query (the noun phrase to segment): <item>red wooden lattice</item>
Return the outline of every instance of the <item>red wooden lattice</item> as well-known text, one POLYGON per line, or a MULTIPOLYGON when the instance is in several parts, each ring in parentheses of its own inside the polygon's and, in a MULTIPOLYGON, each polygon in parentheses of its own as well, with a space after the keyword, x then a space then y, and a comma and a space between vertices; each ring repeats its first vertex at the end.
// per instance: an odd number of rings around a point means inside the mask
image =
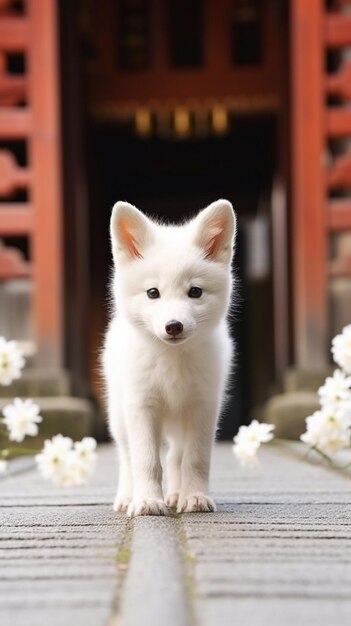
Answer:
POLYGON ((62 270, 60 170, 60 137, 58 103, 58 84, 57 3, 53 0, 26 0, 20 5, 9 0, 1 0, 0 5, 0 242, 0 281, 30 275, 34 286, 33 292, 32 313, 35 338, 38 345, 40 362, 60 366, 62 343, 62 270), (28 242, 29 259, 25 259, 20 250, 12 247, 6 241, 7 237, 25 238, 28 242), (15 146, 21 145, 26 155, 26 163, 19 165, 15 146), (14 57, 23 61, 19 71, 11 71, 10 59, 14 57))
POLYGON ((351 276, 351 257, 340 262, 331 262, 328 255, 329 237, 333 232, 351 230, 351 198, 346 197, 351 193, 351 151, 344 140, 351 139, 351 109, 345 105, 351 100, 351 61, 343 58, 343 48, 351 46, 351 16, 345 12, 346 1, 335 0, 332 11, 327 11, 325 0, 291 0, 292 149, 292 184, 293 204, 292 209, 294 318, 295 322, 295 360, 300 367, 319 367, 327 360, 330 323, 328 316, 328 277, 341 276, 351 276), (327 75, 325 67, 326 54, 328 50, 337 51, 342 66, 334 73, 327 75), (345 144, 344 153, 335 156, 330 140, 338 140, 338 146, 345 144), (339 99, 337 105, 327 105, 329 96, 339 99))

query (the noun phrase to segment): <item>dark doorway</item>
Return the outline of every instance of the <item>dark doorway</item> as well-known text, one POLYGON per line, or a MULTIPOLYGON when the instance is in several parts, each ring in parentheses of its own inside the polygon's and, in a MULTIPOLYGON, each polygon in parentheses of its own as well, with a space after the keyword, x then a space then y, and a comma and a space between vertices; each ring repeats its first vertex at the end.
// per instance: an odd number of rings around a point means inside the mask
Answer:
POLYGON ((90 258, 91 295, 90 328, 92 385, 98 390, 96 360, 107 318, 107 285, 111 261, 109 243, 109 221, 111 208, 118 199, 128 200, 147 213, 178 222, 219 197, 227 197, 236 209, 239 221, 239 233, 234 268, 237 279, 236 295, 231 324, 237 347, 237 355, 230 396, 219 430, 219 438, 232 438, 240 424, 250 420, 255 407, 264 401, 273 378, 273 334, 271 264, 258 282, 249 275, 250 257, 254 251, 249 248, 256 240, 251 237, 249 225, 263 212, 268 221, 268 240, 269 236, 269 204, 263 200, 269 198, 275 169, 276 118, 268 116, 239 116, 232 119, 230 133, 224 136, 199 139, 175 140, 159 138, 142 139, 136 136, 132 127, 115 123, 104 124, 90 123, 88 146, 90 165, 89 179, 91 251, 90 258))

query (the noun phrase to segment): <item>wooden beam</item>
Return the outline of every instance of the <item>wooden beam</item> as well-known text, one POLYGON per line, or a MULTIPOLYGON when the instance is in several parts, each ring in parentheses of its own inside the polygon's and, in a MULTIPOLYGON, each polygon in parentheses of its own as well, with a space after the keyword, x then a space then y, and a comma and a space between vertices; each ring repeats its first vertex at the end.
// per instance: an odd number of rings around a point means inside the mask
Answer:
POLYGON ((341 199, 339 200, 333 200, 328 203, 328 227, 333 231, 340 231, 351 230, 351 199, 341 199))
POLYGON ((3 140, 10 139, 18 139, 26 137, 30 134, 31 128, 31 112, 26 109, 20 109, 0 108, 0 136, 3 140))
POLYGON ((19 278, 31 276, 32 268, 31 263, 27 262, 19 249, 9 246, 4 245, 0 239, 0 280, 6 280, 14 278, 19 278))
POLYGON ((329 189, 342 189, 346 191, 350 189, 351 177, 351 150, 336 157, 333 162, 327 173, 327 182, 329 189))
POLYGON ((346 108, 341 108, 330 108, 326 116, 326 127, 327 133, 330 137, 339 138, 343 138, 346 136, 351 134, 351 110, 346 108))
POLYGON ((327 74, 325 79, 326 91, 332 94, 335 94, 347 100, 351 98, 351 62, 344 62, 340 70, 331 74, 327 74))
POLYGON ((325 21, 326 42, 329 47, 336 48, 346 47, 351 46, 351 16, 346 14, 338 13, 340 14, 329 14, 325 21))
POLYGON ((23 51, 27 48, 29 39, 29 28, 28 19, 23 17, 1 17, 0 24, 0 51, 12 52, 23 51))
POLYGON ((325 190, 325 177, 323 167, 323 157, 325 146, 324 107, 324 63, 323 28, 324 4, 322 0, 295 0, 290 3, 291 11, 291 50, 292 138, 292 240, 294 328, 295 361, 297 366, 307 368, 320 367, 327 362, 327 294, 326 287, 327 265, 327 244, 325 190))
POLYGON ((15 204, 0 204, 0 236, 10 236, 31 234, 33 229, 33 212, 31 204, 13 203, 15 204))
POLYGON ((9 106, 16 105, 20 103, 25 101, 26 96, 26 92, 28 84, 27 77, 23 76, 9 75, 0 75, 0 106, 9 106))

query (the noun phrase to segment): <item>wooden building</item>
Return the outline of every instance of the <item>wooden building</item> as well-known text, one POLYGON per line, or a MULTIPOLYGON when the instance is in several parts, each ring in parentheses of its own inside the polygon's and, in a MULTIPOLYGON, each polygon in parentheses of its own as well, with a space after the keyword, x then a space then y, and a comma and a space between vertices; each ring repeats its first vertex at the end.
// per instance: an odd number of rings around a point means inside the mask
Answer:
POLYGON ((351 0, 40 0, 0 0, 0 334, 12 335, 37 348, 33 363, 69 370, 76 395, 98 394, 97 355, 107 315, 106 290, 110 261, 108 226, 111 205, 119 198, 127 199, 145 210, 177 220, 220 196, 228 196, 237 210, 240 228, 236 265, 240 288, 234 325, 239 347, 238 419, 243 420, 280 385, 284 371, 291 365, 304 370, 318 369, 328 364, 330 336, 351 319, 351 108, 351 0))

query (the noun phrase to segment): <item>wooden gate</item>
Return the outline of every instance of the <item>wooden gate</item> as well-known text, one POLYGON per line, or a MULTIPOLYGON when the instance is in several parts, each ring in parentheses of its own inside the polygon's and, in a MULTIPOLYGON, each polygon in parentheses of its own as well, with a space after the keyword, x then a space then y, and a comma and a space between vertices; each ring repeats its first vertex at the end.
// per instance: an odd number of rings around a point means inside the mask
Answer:
POLYGON ((32 283, 31 309, 34 339, 38 346, 38 362, 58 367, 61 363, 62 337, 62 262, 60 174, 60 143, 58 83, 59 79, 57 31, 56 0, 0 0, 0 282, 25 276, 29 276, 32 283))
POLYGON ((351 61, 344 58, 343 50, 351 46, 351 14, 345 10, 351 5, 349 0, 335 0, 332 9, 327 10, 325 0, 291 0, 291 67, 292 143, 292 231, 295 361, 299 367, 319 367, 327 361, 329 342, 331 333, 328 296, 330 279, 340 276, 351 276, 351 252, 341 259, 332 260, 331 246, 332 236, 337 232, 351 230, 351 193, 351 149, 346 140, 351 137, 351 61), (334 58, 336 70, 329 71, 327 61, 334 58))

